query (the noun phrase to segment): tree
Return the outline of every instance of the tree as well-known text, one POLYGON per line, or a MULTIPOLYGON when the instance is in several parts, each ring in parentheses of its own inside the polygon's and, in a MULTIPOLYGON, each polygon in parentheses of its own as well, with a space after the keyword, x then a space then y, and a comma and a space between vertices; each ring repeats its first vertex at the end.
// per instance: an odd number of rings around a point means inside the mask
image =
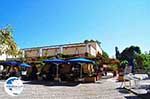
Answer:
POLYGON ((140 55, 137 55, 135 59, 136 61, 136 69, 143 69, 143 54, 138 54, 140 55))
POLYGON ((97 44, 100 45, 102 43, 100 41, 96 40, 97 44))
POLYGON ((18 49, 17 45, 12 35, 13 31, 12 32, 12 27, 8 26, 6 28, 0 29, 0 55, 5 54, 7 55, 5 56, 16 56, 20 53, 18 49))
POLYGON ((129 64, 128 65, 132 66, 132 73, 136 72, 135 71, 136 66, 137 67, 136 63, 137 65, 136 60, 137 57, 140 53, 141 55, 141 52, 140 47, 136 46, 132 46, 125 48, 119 55, 119 59, 121 62, 125 60, 128 61, 129 64))
POLYGON ((115 48, 116 55, 115 53, 116 59, 120 59, 120 53, 117 46, 115 48))
POLYGON ((103 50, 102 51, 103 54, 101 55, 105 58, 109 58, 109 57, 108 53, 103 50))
POLYGON ((84 40, 84 43, 88 43, 90 41, 88 40, 84 40))
POLYGON ((101 43, 100 41, 91 39, 92 40, 84 40, 84 43, 96 42, 99 46, 101 43))
POLYGON ((142 54, 141 53, 140 47, 136 46, 131 46, 126 48, 121 52, 120 56, 120 60, 123 60, 121 61, 125 60, 129 61, 133 59, 135 59, 138 54, 142 54))
POLYGON ((104 64, 109 64, 110 63, 110 59, 107 53, 103 50, 103 54, 102 55, 99 53, 97 53, 96 58, 97 63, 102 66, 104 64))
POLYGON ((141 54, 139 55, 142 66, 146 72, 150 72, 150 54, 146 54, 145 52, 145 54, 141 54))
POLYGON ((125 60, 121 62, 120 65, 123 69, 124 68, 128 65, 128 61, 126 60, 125 60))

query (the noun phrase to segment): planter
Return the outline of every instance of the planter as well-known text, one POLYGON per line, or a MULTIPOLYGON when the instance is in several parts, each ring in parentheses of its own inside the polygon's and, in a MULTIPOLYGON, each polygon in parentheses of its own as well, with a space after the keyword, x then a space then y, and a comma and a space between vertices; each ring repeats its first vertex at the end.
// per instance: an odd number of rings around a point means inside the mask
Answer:
POLYGON ((84 80, 84 82, 96 82, 96 77, 85 77, 84 80))
POLYGON ((124 76, 123 75, 119 75, 118 77, 118 81, 121 82, 125 81, 124 80, 124 76))
POLYGON ((100 80, 102 78, 102 74, 98 73, 96 76, 96 80, 100 80))

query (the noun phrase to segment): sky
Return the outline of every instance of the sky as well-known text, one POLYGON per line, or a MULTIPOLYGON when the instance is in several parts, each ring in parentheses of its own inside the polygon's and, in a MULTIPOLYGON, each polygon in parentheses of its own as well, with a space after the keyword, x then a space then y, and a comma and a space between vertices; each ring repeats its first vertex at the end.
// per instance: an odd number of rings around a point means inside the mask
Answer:
POLYGON ((24 48, 37 47, 51 45, 56 45, 72 43, 77 43, 82 42, 87 39, 91 41, 91 39, 100 41, 102 49, 106 51, 110 56, 110 57, 115 55, 115 46, 118 46, 120 52, 125 48, 132 45, 139 46, 143 52, 150 50, 150 8, 150 0, 0 0, 1 5, 0 6, 0 28, 4 28, 8 24, 12 26, 14 30, 13 35, 15 40, 20 48, 24 48))

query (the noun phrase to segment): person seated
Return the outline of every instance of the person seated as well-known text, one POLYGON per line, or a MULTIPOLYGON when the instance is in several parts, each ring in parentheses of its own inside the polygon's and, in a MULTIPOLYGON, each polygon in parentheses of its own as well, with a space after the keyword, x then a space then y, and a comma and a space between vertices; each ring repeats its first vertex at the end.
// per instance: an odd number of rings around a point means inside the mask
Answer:
POLYGON ((12 69, 10 71, 10 75, 8 76, 13 77, 17 76, 17 73, 18 71, 16 67, 12 67, 12 69))

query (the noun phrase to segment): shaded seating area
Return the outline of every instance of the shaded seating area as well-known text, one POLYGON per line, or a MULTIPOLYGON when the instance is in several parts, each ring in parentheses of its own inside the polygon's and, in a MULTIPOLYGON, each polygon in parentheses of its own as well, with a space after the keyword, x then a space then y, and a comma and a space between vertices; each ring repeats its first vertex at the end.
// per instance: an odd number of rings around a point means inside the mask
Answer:
POLYGON ((83 58, 79 57, 81 58, 63 59, 54 58, 43 60, 39 66, 38 67, 36 63, 28 63, 30 64, 20 62, 18 61, 8 61, 0 63, 4 66, 3 72, 1 76, 2 79, 6 79, 13 76, 19 77, 23 80, 33 80, 31 81, 38 80, 55 81, 62 82, 60 81, 75 82, 94 82, 98 79, 96 79, 97 73, 95 62, 91 60, 84 58, 83 58))
POLYGON ((77 76, 77 81, 79 81, 86 82, 84 81, 89 82, 91 80, 93 82, 95 82, 95 81, 92 76, 94 76, 92 73, 92 69, 90 70, 88 70, 88 67, 91 67, 87 64, 94 64, 94 61, 84 58, 73 58, 75 59, 71 59, 67 61, 71 64, 76 64, 74 66, 75 70, 76 68, 78 73, 76 73, 80 75, 77 76), (93 78, 93 81, 92 80, 93 78))
POLYGON ((41 71, 41 75, 44 79, 49 80, 60 81, 58 82, 63 81, 82 81, 85 82, 83 81, 91 82, 89 81, 96 82, 94 81, 97 80, 92 78, 96 78, 94 77, 95 75, 93 74, 96 74, 94 70, 93 63, 94 65, 94 61, 88 59, 82 58, 76 58, 67 60, 59 59, 49 59, 42 61, 46 64, 45 65, 41 71), (93 79, 93 81, 91 80, 93 79))
POLYGON ((30 64, 29 66, 28 64, 17 61, 7 61, 3 62, 0 62, 1 67, 3 67, 3 69, 1 71, 1 76, 0 74, 1 77, 0 78, 3 79, 7 79, 9 77, 22 77, 22 74, 24 73, 25 75, 25 73, 26 71, 27 73, 27 68, 30 68, 30 64), (25 72, 22 72, 24 71, 25 71, 25 72))
POLYGON ((61 75, 59 73, 60 69, 59 69, 61 65, 61 64, 65 64, 67 62, 61 59, 46 59, 48 60, 44 60, 43 62, 48 64, 52 64, 51 65, 49 68, 48 75, 46 75, 51 77, 49 78, 53 77, 54 72, 55 74, 54 80, 59 81, 61 80, 59 75, 61 75))

